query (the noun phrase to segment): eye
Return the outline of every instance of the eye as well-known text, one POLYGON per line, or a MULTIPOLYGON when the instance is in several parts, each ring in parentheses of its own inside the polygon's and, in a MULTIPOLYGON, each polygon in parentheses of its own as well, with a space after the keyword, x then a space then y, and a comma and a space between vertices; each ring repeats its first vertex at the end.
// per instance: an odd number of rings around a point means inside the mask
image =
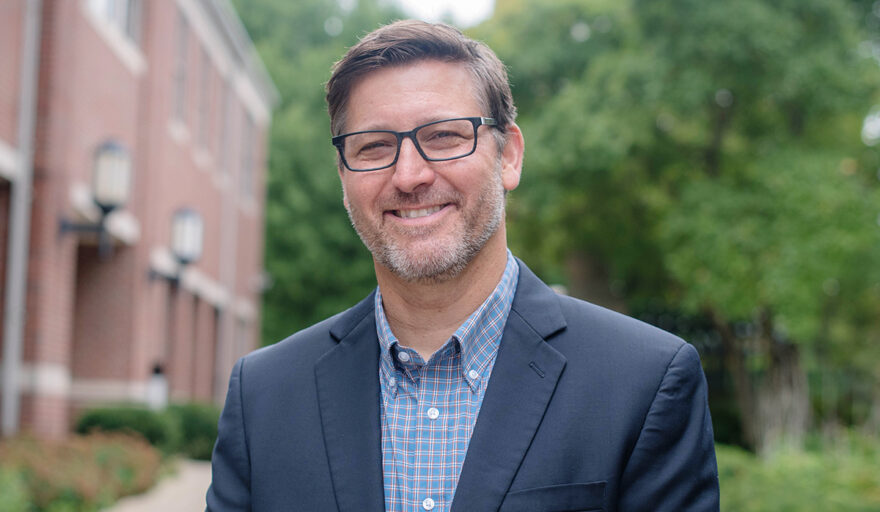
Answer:
POLYGON ((358 153, 362 153, 372 151, 380 150, 384 148, 392 147, 392 144, 385 140, 377 140, 373 141, 369 141, 362 144, 357 150, 358 153))
POLYGON ((433 132, 429 134, 427 140, 433 140, 453 137, 458 138, 462 138, 463 134, 448 130, 444 130, 440 131, 433 132))
POLYGON ((366 133, 353 134, 346 139, 346 157, 350 159, 369 159, 384 158, 389 152, 393 154, 396 149, 397 142, 395 136, 386 132, 364 132, 366 133))

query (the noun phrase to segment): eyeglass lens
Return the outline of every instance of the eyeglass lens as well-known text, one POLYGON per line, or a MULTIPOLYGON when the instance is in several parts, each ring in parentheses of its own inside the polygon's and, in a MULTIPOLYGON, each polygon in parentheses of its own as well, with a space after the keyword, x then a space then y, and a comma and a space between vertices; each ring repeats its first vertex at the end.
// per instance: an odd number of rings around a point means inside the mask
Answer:
MULTIPOLYGON (((445 160, 458 158, 469 155, 475 148, 475 130, 473 122, 468 119, 442 121, 421 127, 416 131, 415 138, 423 156, 430 160, 445 160)), ((345 138, 344 147, 344 159, 351 170, 367 170, 390 166, 397 156, 399 149, 397 133, 384 131, 370 131, 350 135, 345 138)))

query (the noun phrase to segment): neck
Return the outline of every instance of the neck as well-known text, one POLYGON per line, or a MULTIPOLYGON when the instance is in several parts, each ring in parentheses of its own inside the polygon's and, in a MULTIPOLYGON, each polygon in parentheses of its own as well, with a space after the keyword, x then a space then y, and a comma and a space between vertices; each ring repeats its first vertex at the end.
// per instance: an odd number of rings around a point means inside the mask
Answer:
POLYGON ((493 291, 501 279, 507 262, 506 238, 503 224, 477 255, 459 275, 444 281, 432 283, 404 281, 379 264, 375 264, 377 280, 381 290, 384 310, 392 331, 401 344, 414 349, 426 360, 443 345, 468 316, 480 306, 493 291))

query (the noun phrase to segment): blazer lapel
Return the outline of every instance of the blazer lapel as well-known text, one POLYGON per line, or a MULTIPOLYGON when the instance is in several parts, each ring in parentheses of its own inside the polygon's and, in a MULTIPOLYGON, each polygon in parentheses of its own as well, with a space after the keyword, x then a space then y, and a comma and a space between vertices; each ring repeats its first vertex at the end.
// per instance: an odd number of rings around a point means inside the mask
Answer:
POLYGON ((373 293, 368 298, 342 315, 330 332, 340 343, 320 359, 315 366, 316 384, 325 446, 339 512, 384 511, 384 496, 380 431, 380 395, 378 377, 378 359, 379 349, 373 310, 373 293))
POLYGON ((554 293, 520 261, 520 275, 517 291, 504 332, 496 361, 473 433, 462 469, 451 509, 452 512, 462 512, 498 510, 541 421, 565 366, 566 359, 544 340, 565 327, 565 322, 554 293))

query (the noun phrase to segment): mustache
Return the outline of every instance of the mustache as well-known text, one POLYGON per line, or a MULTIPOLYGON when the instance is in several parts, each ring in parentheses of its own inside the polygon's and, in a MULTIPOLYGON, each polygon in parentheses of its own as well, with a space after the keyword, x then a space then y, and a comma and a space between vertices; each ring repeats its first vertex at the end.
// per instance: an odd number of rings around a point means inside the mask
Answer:
POLYGON ((391 210, 403 208, 439 204, 455 203, 459 205, 462 201, 462 194, 454 191, 441 191, 434 189, 428 189, 411 192, 403 192, 396 190, 387 197, 383 199, 380 204, 383 210, 391 210))

